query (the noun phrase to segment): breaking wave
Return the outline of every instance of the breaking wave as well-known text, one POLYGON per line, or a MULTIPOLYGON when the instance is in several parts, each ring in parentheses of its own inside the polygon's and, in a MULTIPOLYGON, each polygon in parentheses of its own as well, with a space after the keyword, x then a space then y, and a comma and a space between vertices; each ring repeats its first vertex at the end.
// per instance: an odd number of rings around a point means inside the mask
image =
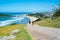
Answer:
POLYGON ((15 15, 15 17, 11 17, 12 19, 13 20, 9 20, 1 21, 0 23, 0 27, 3 26, 14 23, 15 22, 19 20, 20 23, 26 16, 26 14, 22 15, 24 16, 20 15, 15 15))

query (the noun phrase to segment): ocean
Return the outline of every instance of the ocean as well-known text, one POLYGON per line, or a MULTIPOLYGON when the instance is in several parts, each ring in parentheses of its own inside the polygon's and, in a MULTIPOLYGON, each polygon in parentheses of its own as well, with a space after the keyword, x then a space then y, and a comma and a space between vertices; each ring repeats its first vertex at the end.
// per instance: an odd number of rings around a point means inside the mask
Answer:
POLYGON ((0 16, 0 26, 6 24, 4 23, 8 23, 6 25, 15 23, 18 24, 27 24, 29 20, 30 19, 26 17, 27 13, 2 13, 4 14, 11 15, 11 17, 6 16, 8 17, 6 17, 0 16))

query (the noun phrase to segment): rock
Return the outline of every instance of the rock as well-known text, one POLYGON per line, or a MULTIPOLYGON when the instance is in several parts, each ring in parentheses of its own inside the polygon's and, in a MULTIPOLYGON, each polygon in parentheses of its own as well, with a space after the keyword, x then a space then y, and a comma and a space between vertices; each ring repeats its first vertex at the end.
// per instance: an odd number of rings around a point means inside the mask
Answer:
POLYGON ((14 35, 10 35, 9 38, 10 40, 14 40, 15 38, 15 36, 14 35))
POLYGON ((10 34, 10 36, 5 36, 1 37, 0 35, 0 40, 14 40, 16 36, 14 34, 19 32, 21 30, 15 29, 17 30, 13 30, 10 34))
POLYGON ((10 34, 10 35, 14 35, 14 34, 19 32, 21 30, 15 29, 17 30, 13 30, 10 34))
POLYGON ((8 40, 9 39, 8 36, 4 36, 4 37, 0 39, 2 40, 8 40))

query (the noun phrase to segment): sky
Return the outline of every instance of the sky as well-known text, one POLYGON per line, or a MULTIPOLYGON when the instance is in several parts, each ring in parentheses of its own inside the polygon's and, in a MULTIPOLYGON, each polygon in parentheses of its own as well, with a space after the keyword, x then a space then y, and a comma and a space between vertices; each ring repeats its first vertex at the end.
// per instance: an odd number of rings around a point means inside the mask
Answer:
POLYGON ((60 0, 0 0, 0 12, 39 12, 48 11, 52 11, 53 7, 54 6, 58 4, 60 4, 60 0))

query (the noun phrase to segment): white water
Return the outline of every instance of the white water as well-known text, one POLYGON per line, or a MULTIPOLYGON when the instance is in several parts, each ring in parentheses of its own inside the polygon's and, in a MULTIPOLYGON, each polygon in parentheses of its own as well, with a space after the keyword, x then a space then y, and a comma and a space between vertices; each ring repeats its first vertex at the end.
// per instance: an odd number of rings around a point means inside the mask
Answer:
POLYGON ((26 18, 26 14, 21 17, 20 15, 16 15, 16 17, 11 17, 14 19, 12 20, 1 21, 0 26, 0 27, 3 26, 14 23, 14 22, 19 20, 19 22, 23 20, 24 18, 25 16, 26 18))

